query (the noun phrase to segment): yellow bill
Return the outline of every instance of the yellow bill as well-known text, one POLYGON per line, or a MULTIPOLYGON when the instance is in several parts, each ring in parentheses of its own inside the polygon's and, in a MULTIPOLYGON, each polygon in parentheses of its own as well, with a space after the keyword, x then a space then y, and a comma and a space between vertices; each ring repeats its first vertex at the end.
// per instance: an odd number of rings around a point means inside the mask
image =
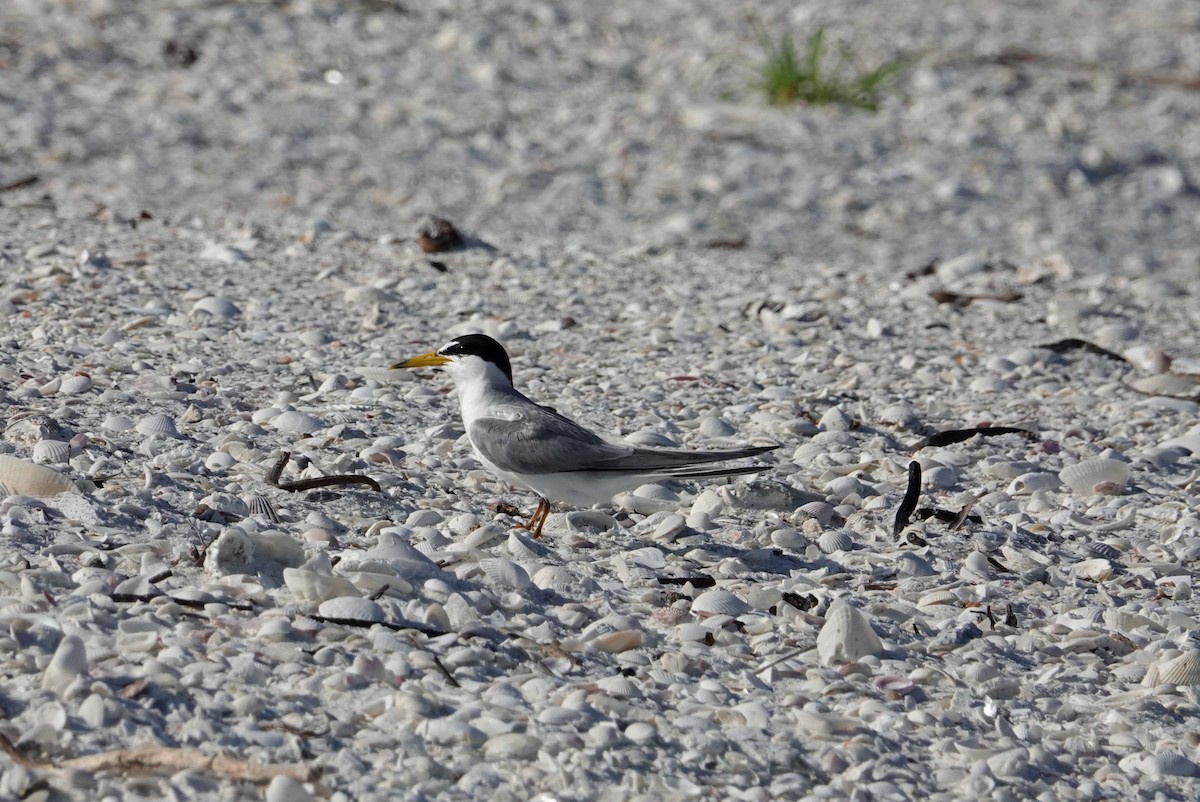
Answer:
POLYGON ((443 365, 449 362, 449 359, 434 352, 429 352, 408 359, 402 362, 391 365, 389 369, 410 369, 426 367, 435 367, 443 365))

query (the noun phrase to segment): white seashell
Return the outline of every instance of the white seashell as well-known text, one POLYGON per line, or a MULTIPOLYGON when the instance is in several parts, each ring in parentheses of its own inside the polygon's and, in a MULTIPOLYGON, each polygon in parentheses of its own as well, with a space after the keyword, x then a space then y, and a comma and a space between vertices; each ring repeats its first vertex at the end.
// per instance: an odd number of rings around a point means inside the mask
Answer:
POLYGON ((1045 490, 1056 489, 1061 483, 1059 477, 1049 472, 1042 471, 1022 474, 1013 479, 1006 491, 1009 495, 1026 495, 1045 490))
POLYGON ((1072 570, 1072 574, 1080 578, 1095 582, 1102 582, 1113 575, 1113 564, 1107 559, 1098 557, 1078 562, 1072 570))
POLYGON ((578 510, 569 512, 565 516, 566 527, 569 532, 585 534, 599 534, 620 529, 619 525, 613 516, 600 510, 578 510))
POLYGON ((1101 457, 1090 459, 1065 467, 1059 474, 1060 479, 1075 493, 1081 495, 1101 494, 1114 495, 1122 493, 1130 475, 1129 465, 1119 460, 1101 457))
POLYGON ((326 428, 325 423, 314 416, 294 410, 290 410, 281 413, 273 418, 269 423, 279 432, 295 434, 309 434, 326 428))
POLYGON ((78 636, 68 635, 61 640, 53 656, 44 671, 41 684, 42 688, 52 691, 61 696, 77 678, 88 673, 89 669, 86 648, 83 641, 78 636))
POLYGON ((32 456, 35 461, 40 463, 59 464, 68 462, 72 449, 69 442, 54 440, 39 440, 32 449, 32 456))
POLYGON ((123 415, 112 415, 105 418, 102 424, 102 428, 109 432, 120 433, 133 429, 135 425, 134 421, 130 417, 123 415))
POLYGON ((174 419, 164 414, 156 414, 144 418, 136 424, 135 428, 137 432, 149 437, 176 438, 179 434, 174 419))
POLYGON ((630 629, 606 633, 590 640, 590 645, 597 650, 612 654, 616 654, 638 648, 642 643, 643 635, 642 631, 630 629))
POLYGON ((322 616, 334 619, 376 623, 384 621, 386 617, 382 607, 374 601, 358 596, 340 596, 325 600, 318 606, 318 613, 322 616))
POLYGON ((823 663, 827 665, 856 661, 864 657, 878 654, 883 651, 882 643, 864 614, 844 600, 838 598, 829 608, 825 617, 825 622, 817 636, 817 651, 823 663))
POLYGON ((307 568, 283 568, 283 581, 297 601, 309 604, 316 604, 342 596, 353 596, 359 593, 359 589, 348 579, 338 576, 334 576, 307 568))
POLYGON ((1172 438, 1162 442, 1159 446, 1166 448, 1181 449, 1193 455, 1200 454, 1200 432, 1193 432, 1181 436, 1172 438))
POLYGON ((853 549, 855 544, 850 533, 842 529, 823 532, 817 539, 817 544, 821 551, 827 554, 853 549))
POLYGON ((1151 687, 1161 684, 1169 684, 1179 686, 1193 686, 1200 685, 1200 650, 1193 649, 1161 662, 1153 664, 1143 680, 1143 685, 1151 687))
POLYGON ((564 593, 581 590, 581 582, 579 578, 563 566, 546 566, 536 572, 532 578, 532 583, 539 588, 560 593, 564 593))
POLYGON ((65 475, 51 468, 6 455, 0 455, 0 487, 5 495, 19 495, 37 497, 51 497, 75 489, 74 483, 65 475))
POLYGON ((722 615, 737 617, 748 613, 752 610, 751 606, 737 595, 725 590, 716 589, 703 592, 693 600, 691 607, 693 613, 702 617, 708 617, 722 615))
POLYGON ((826 502, 820 501, 813 501, 800 506, 797 511, 803 514, 804 517, 814 519, 823 526, 828 525, 833 519, 835 512, 834 506, 826 502))
POLYGON ((227 527, 206 550, 204 564, 207 571, 217 576, 246 573, 254 559, 255 549, 254 543, 244 531, 236 527, 227 527))
POLYGON ((88 392, 93 386, 93 382, 91 378, 85 375, 73 374, 63 378, 60 385, 59 393, 66 395, 77 395, 88 392))
POLYGON ((1195 777, 1200 776, 1200 767, 1192 760, 1183 754, 1173 750, 1166 750, 1155 753, 1152 757, 1147 759, 1146 771, 1156 777, 1195 777))
POLYGON ((630 677, 620 674, 598 679, 595 684, 603 691, 610 696, 624 698, 637 697, 642 695, 641 689, 630 677))
POLYGON ((684 622, 676 626, 676 635, 681 642, 704 642, 713 636, 714 631, 708 627, 698 623, 692 622, 684 622))
POLYGON ((950 591, 946 590, 934 590, 926 593, 917 599, 917 606, 923 608, 939 606, 961 607, 962 600, 957 595, 950 591))
POLYGON ((972 551, 964 560, 959 573, 960 578, 974 582, 991 580, 994 575, 994 570, 985 553, 978 551, 972 551))
POLYGON ((916 688, 916 683, 908 677, 896 676, 883 676, 874 681, 875 686, 886 693, 895 696, 903 696, 913 692, 916 688))
POLYGON ((226 298, 218 296, 208 296, 195 302, 190 311, 191 315, 203 314, 214 317, 226 319, 232 318, 241 314, 240 310, 233 302, 226 298))
POLYGON ((662 550, 654 547, 641 548, 626 553, 625 558, 631 563, 652 570, 660 570, 665 568, 667 564, 666 558, 662 550))
POLYGON ((304 563, 306 555, 302 544, 289 534, 276 530, 267 530, 247 533, 247 537, 252 545, 254 554, 274 560, 284 566, 299 567, 304 563))
POLYGON ((677 494, 662 485, 656 484, 643 484, 630 493, 623 493, 618 496, 621 506, 643 515, 650 515, 657 512, 670 511, 676 510, 679 505, 679 499, 677 494))
POLYGON ((510 560, 503 558, 486 558, 479 561, 479 567, 493 584, 501 588, 519 591, 526 591, 533 586, 528 574, 522 566, 510 560))
POLYGON ((1124 381, 1126 385, 1139 392, 1150 395, 1196 400, 1200 400, 1200 380, 1192 376, 1173 373, 1159 373, 1151 375, 1138 377, 1124 381))

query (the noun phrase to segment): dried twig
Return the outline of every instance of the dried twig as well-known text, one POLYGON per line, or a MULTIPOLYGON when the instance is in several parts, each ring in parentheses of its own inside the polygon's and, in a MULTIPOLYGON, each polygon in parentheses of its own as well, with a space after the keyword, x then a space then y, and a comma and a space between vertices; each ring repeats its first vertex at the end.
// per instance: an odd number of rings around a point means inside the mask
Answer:
POLYGON ((157 746, 146 746, 115 750, 63 760, 56 764, 31 759, 22 754, 9 739, 0 733, 0 749, 14 761, 23 767, 39 771, 58 772, 76 771, 97 772, 105 771, 138 772, 196 770, 207 770, 233 780, 265 783, 277 776, 286 776, 301 782, 312 781, 316 775, 315 770, 305 766, 259 765, 224 755, 209 755, 196 750, 157 746))

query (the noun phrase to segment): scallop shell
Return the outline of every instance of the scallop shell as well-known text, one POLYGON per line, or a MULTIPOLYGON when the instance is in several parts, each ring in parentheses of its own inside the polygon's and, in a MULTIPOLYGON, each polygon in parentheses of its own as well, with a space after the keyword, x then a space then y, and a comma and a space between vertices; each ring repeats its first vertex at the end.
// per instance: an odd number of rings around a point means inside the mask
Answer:
POLYGON ((1200 766, 1195 762, 1180 752, 1172 750, 1164 750, 1157 753, 1147 760, 1147 769, 1152 775, 1160 777, 1168 776, 1185 777, 1195 777, 1200 776, 1200 766))
POLYGON ((817 637, 817 651, 823 663, 827 665, 855 661, 867 656, 875 655, 883 651, 882 643, 864 614, 859 610, 840 598, 832 604, 826 614, 825 621, 817 637))
POLYGON ((173 438, 179 435, 174 419, 164 414, 155 414, 142 419, 135 426, 136 431, 146 436, 153 437, 173 438))
POLYGON ((522 566, 510 560, 502 558, 486 558, 479 561, 479 567, 495 586, 520 591, 529 590, 533 585, 528 574, 522 566))
POLYGON ((1110 561, 1115 561, 1121 558, 1122 554, 1121 550, 1108 543, 1096 541, 1088 544, 1087 551, 1096 557, 1101 557, 1110 561))
POLYGON ((75 489, 74 483, 65 475, 53 469, 6 455, 0 455, 0 487, 5 495, 21 495, 37 497, 51 497, 75 489))
POLYGON ((1081 495, 1101 494, 1116 495, 1122 493, 1130 475, 1130 467, 1120 460, 1100 457, 1086 460, 1063 468, 1058 477, 1075 493, 1081 495))
POLYGON ((828 554, 840 551, 845 551, 854 548, 855 544, 850 534, 844 530, 832 530, 822 533, 817 540, 817 544, 821 551, 828 554))
POLYGON ((275 429, 280 432, 296 434, 307 434, 319 431, 325 428, 324 422, 314 416, 294 410, 290 410, 281 413, 274 417, 270 422, 275 429))
POLYGON ((752 610, 751 606, 737 595, 728 591, 718 589, 706 591, 695 598, 692 603, 691 608, 692 612, 702 617, 709 617, 719 615, 725 615, 733 617, 744 615, 752 610))
POLYGON ((813 501, 800 506, 798 510, 804 517, 814 519, 823 526, 828 525, 834 516, 834 506, 825 501, 813 501))
POLYGON ((610 696, 627 698, 641 696, 641 689, 635 682, 625 675, 618 674, 596 680, 596 686, 610 696))
POLYGON ((352 621, 376 623, 384 621, 386 617, 382 607, 374 601, 357 596, 338 596, 324 601, 319 605, 318 612, 323 617, 352 621))
POLYGON ((535 573, 532 578, 532 582, 536 587, 561 593, 565 593, 571 590, 578 590, 580 585, 578 578, 566 568, 562 566, 546 566, 535 573))
POLYGON ((1143 684, 1151 687, 1161 684, 1169 684, 1179 686, 1193 686, 1200 685, 1200 650, 1192 649, 1163 662, 1152 665, 1143 680, 1143 684))
POLYGON ((71 452, 71 447, 68 442, 55 440, 39 440, 32 449, 32 457, 36 462, 54 464, 66 463, 69 459, 71 452))
POLYGON ((247 505, 249 514, 262 516, 273 523, 279 523, 281 520, 271 500, 267 497, 260 494, 256 494, 246 497, 244 500, 247 505))
POLYGON ((65 395, 76 395, 84 393, 90 390, 94 386, 91 378, 85 375, 74 374, 63 378, 60 385, 59 392, 65 395))

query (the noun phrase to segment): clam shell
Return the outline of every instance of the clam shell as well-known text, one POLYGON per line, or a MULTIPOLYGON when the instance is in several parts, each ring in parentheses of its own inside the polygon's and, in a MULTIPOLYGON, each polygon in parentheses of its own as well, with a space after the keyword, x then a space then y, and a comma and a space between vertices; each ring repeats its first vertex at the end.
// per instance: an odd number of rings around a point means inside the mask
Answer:
POLYGON ((1080 578, 1096 582, 1100 582, 1112 576, 1113 572, 1113 565, 1108 559, 1101 557, 1085 560, 1076 564, 1073 569, 1073 573, 1080 578))
POLYGON ((867 656, 876 655, 883 651, 882 643, 864 614, 859 610, 840 598, 831 605, 826 615, 824 623, 817 637, 817 650, 822 662, 827 665, 855 661, 867 656))
POLYGON ((32 457, 36 462, 54 464, 67 463, 72 449, 68 442, 55 440, 39 440, 32 449, 32 457))
POLYGON ((751 606, 735 594, 728 591, 718 589, 704 592, 694 599, 691 606, 692 612, 702 617, 709 617, 719 615, 725 615, 733 617, 744 615, 752 610, 751 606))
POLYGON ((154 437, 173 438, 179 435, 174 419, 164 414, 155 414, 142 419, 135 426, 136 431, 148 437, 154 437))
POLYGON ((70 478, 53 469, 6 455, 0 455, 0 485, 5 495, 21 495, 37 497, 52 497, 76 488, 70 478))
POLYGON ((384 621, 386 617, 382 607, 374 601, 357 596, 339 596, 323 601, 318 608, 318 613, 323 617, 355 621, 376 623, 384 621))
POLYGON ((1058 477, 1075 493, 1081 495, 1103 494, 1116 495, 1122 493, 1130 475, 1130 467, 1120 460, 1100 457, 1086 460, 1063 468, 1058 477))

